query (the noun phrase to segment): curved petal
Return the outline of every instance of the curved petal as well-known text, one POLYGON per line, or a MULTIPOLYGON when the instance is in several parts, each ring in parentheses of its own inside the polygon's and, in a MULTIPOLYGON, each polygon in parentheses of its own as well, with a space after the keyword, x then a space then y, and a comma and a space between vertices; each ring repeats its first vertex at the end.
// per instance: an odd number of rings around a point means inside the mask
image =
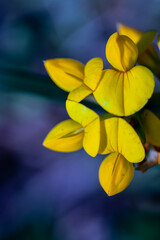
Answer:
POLYGON ((131 126, 131 125, 127 123, 124 119, 113 117, 115 118, 111 118, 101 121, 101 138, 99 152, 101 154, 107 154, 113 152, 117 152, 122 154, 129 162, 136 163, 140 162, 144 159, 145 155, 145 152, 143 146, 139 137, 135 131, 131 126))
POLYGON ((80 103, 75 102, 68 100, 66 102, 66 108, 68 113, 71 118, 72 119, 80 124, 84 127, 85 127, 90 123, 99 117, 98 114, 97 114, 92 110, 80 103))
POLYGON ((123 72, 127 71, 132 68, 135 64, 138 57, 138 50, 135 44, 131 39, 124 35, 120 35, 117 33, 115 33, 111 35, 111 36, 108 40, 107 44, 106 45, 106 57, 109 62, 112 66, 120 71, 124 71, 123 72))
POLYGON ((102 187, 106 193, 110 196, 114 195, 123 191, 130 183, 133 177, 134 173, 134 169, 133 164, 127 161, 121 154, 117 153, 112 153, 104 159, 100 167, 99 172, 99 180, 102 187))
POLYGON ((62 59, 59 58, 55 59, 50 59, 45 61, 44 64, 47 71, 52 80, 61 88, 64 90, 69 92, 78 87, 81 85, 84 77, 84 65, 78 61, 71 59, 62 59))
POLYGON ((146 109, 141 114, 141 118, 147 142, 155 146, 160 147, 160 119, 154 114, 150 111, 146 109))
POLYGON ((145 67, 141 66, 136 66, 126 73, 118 72, 114 70, 110 69, 106 71, 99 85, 93 94, 98 103, 107 111, 115 115, 122 116, 127 116, 133 114, 142 108, 146 104, 148 100, 152 95, 154 88, 155 83, 154 81, 154 77, 151 71, 145 67))
POLYGON ((43 143, 43 146, 52 150, 62 152, 70 152, 78 150, 82 148, 82 143, 84 135, 84 130, 80 124, 70 119, 62 122, 55 126, 48 134, 43 143))
POLYGON ((100 58, 94 58, 92 59, 86 64, 84 72, 85 74, 84 80, 84 84, 88 86, 90 89, 95 90, 95 89, 97 86, 100 80, 103 70, 103 60, 100 58))
POLYGON ((69 93, 68 98, 68 99, 72 101, 79 102, 81 101, 92 93, 92 90, 83 84, 81 86, 75 89, 69 93))
POLYGON ((120 23, 118 24, 117 25, 119 34, 121 35, 125 35, 129 37, 136 45, 141 38, 143 33, 134 28, 132 28, 128 26, 124 25, 120 23))

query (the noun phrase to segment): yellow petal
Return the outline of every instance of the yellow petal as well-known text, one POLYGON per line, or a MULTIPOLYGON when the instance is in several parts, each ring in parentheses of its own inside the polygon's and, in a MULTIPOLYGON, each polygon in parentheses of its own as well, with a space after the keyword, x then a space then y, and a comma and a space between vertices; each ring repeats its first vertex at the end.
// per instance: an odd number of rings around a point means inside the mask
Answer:
POLYGON ((136 45, 138 42, 141 38, 143 33, 134 28, 132 28, 128 26, 124 25, 120 23, 121 24, 116 25, 118 26, 118 31, 120 35, 124 35, 129 37, 136 45))
POLYGON ((127 123, 124 119, 113 117, 115 118, 111 118, 101 121, 101 139, 99 153, 102 154, 106 154, 110 153, 115 152, 121 153, 129 162, 136 163, 140 162, 144 159, 145 155, 145 152, 143 146, 139 137, 135 131, 131 126, 131 125, 127 123))
POLYGON ((116 33, 112 34, 108 41, 106 45, 106 56, 109 62, 112 66, 120 71, 122 71, 124 72, 130 69, 135 65, 138 55, 138 50, 135 44, 131 39, 126 36, 122 35, 117 34, 119 33, 116 33))
POLYGON ((85 150, 90 156, 94 157, 98 154, 100 142, 100 121, 98 117, 97 119, 96 119, 85 127, 84 131, 83 146, 85 150))
POLYGON ((92 93, 92 90, 83 84, 81 86, 75 89, 69 93, 68 98, 68 99, 72 101, 79 102, 81 101, 92 93))
POLYGON ((106 193, 110 196, 114 195, 123 191, 130 183, 133 177, 134 173, 134 169, 133 164, 127 161, 121 154, 117 153, 112 153, 104 159, 100 167, 99 172, 99 180, 102 187, 106 193))
POLYGON ((58 86, 64 90, 69 92, 78 87, 81 85, 84 77, 84 65, 78 61, 71 59, 60 59, 56 58, 58 59, 54 59, 46 60, 44 63, 45 67, 48 73, 51 78, 58 86))
POLYGON ((66 108, 68 113, 70 117, 70 118, 79 123, 84 127, 86 126, 93 121, 99 117, 98 114, 97 114, 92 110, 80 103, 75 102, 68 100, 66 102, 66 108))
POLYGON ((142 108, 146 104, 148 100, 152 95, 154 88, 155 83, 153 73, 145 67, 141 66, 136 66, 129 71, 124 73, 122 72, 118 72, 114 70, 110 69, 106 71, 99 85, 93 94, 98 103, 107 111, 115 115, 122 116, 127 116, 133 114, 142 108))
POLYGON ((69 115, 72 119, 79 123, 84 127, 84 131, 83 146, 86 152, 93 157, 95 157, 97 154, 99 149, 100 139, 100 120, 98 114, 97 114, 93 111, 85 106, 79 103, 68 100, 66 102, 66 108, 69 115))
POLYGON ((82 148, 82 143, 84 135, 84 130, 80 124, 70 119, 62 122, 55 126, 48 134, 43 143, 43 146, 52 150, 62 152, 70 152, 78 150, 82 148))
POLYGON ((146 109, 141 114, 141 118, 144 129, 145 134, 146 138, 146 141, 151 144, 158 147, 160 146, 160 120, 155 114, 150 111, 146 109))
POLYGON ((141 38, 140 39, 137 44, 139 55, 145 51, 151 44, 156 35, 157 31, 150 31, 143 33, 141 38))
POLYGON ((100 58, 94 58, 92 59, 86 64, 84 72, 85 74, 84 81, 85 85, 87 85, 90 89, 95 90, 95 89, 97 86, 100 80, 102 74, 103 68, 103 60, 100 58))

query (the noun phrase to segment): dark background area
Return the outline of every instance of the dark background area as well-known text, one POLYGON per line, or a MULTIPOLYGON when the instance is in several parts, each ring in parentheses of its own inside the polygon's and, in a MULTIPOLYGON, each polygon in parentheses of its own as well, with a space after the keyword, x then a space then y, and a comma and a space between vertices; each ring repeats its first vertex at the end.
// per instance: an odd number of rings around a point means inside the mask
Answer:
POLYGON ((156 166, 144 174, 136 171, 132 183, 126 190, 119 194, 109 198, 102 189, 98 180, 98 171, 100 164, 104 157, 91 158, 83 150, 72 153, 59 153, 48 150, 42 147, 43 140, 51 128, 56 124, 68 118, 65 108, 66 93, 59 89, 49 78, 43 65, 43 60, 58 57, 78 59, 84 63, 93 57, 102 57, 107 67, 104 48, 107 40, 112 33, 116 31, 116 23, 121 22, 144 31, 152 29, 160 30, 160 0, 154 0, 66 0, 16 0, 4 1, 0 0, 0 7, 0 240, 115 240, 135 240, 150 239, 159 240, 160 232, 160 166, 156 166))

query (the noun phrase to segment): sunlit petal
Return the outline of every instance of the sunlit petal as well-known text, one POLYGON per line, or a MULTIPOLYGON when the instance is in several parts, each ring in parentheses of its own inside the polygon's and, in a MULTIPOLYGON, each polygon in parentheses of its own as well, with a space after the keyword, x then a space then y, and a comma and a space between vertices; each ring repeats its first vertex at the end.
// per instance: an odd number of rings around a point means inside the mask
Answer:
POLYGON ((78 61, 71 59, 60 59, 56 58, 58 59, 50 59, 45 61, 44 64, 47 71, 52 80, 61 88, 64 90, 69 92, 78 87, 81 85, 84 77, 84 65, 78 61))
POLYGON ((115 33, 113 34, 112 34, 108 41, 106 45, 106 55, 107 59, 112 66, 120 71, 126 71, 130 69, 135 65, 138 55, 138 50, 135 44, 131 39, 126 36, 122 35, 117 34, 119 33, 115 33))
POLYGON ((92 93, 92 90, 83 84, 81 86, 75 89, 69 93, 68 98, 68 99, 76 102, 80 102, 81 101, 92 93))
POLYGON ((110 196, 111 196, 123 191, 130 183, 133 177, 134 173, 134 169, 133 164, 127 161, 121 154, 117 153, 112 153, 104 159, 100 167, 99 172, 99 180, 102 187, 106 193, 110 196))
POLYGON ((97 115, 99 114, 97 114, 92 110, 80 103, 75 102, 68 100, 66 102, 66 108, 68 113, 71 118, 72 119, 77 122, 81 124, 84 128, 86 126, 100 116, 97 115))
POLYGON ((99 153, 102 154, 107 154, 112 152, 116 152, 120 153, 130 162, 135 163, 140 162, 144 159, 145 155, 144 147, 143 146, 139 137, 133 128, 125 120, 120 118, 114 117, 115 118, 111 118, 101 121, 101 137, 99 153))

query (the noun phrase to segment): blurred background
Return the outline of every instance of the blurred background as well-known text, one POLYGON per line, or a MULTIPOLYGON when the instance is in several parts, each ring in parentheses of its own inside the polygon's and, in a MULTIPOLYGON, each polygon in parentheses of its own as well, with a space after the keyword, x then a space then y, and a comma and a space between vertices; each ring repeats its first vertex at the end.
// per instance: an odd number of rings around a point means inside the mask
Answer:
POLYGON ((48 76, 43 65, 43 60, 58 57, 77 59, 84 63, 93 57, 102 57, 106 63, 104 50, 107 39, 115 31, 117 22, 121 22, 144 31, 152 29, 160 30, 160 0, 154 0, 33 0, 14 0, 6 1, 0 0, 0 7, 0 240, 125 240, 160 239, 160 165, 143 174, 137 171, 131 184, 124 192, 109 198, 101 188, 98 179, 98 170, 103 157, 91 158, 83 150, 72 153, 56 153, 42 147, 42 142, 46 135, 54 125, 68 118, 65 108, 66 93, 59 89, 48 76))

